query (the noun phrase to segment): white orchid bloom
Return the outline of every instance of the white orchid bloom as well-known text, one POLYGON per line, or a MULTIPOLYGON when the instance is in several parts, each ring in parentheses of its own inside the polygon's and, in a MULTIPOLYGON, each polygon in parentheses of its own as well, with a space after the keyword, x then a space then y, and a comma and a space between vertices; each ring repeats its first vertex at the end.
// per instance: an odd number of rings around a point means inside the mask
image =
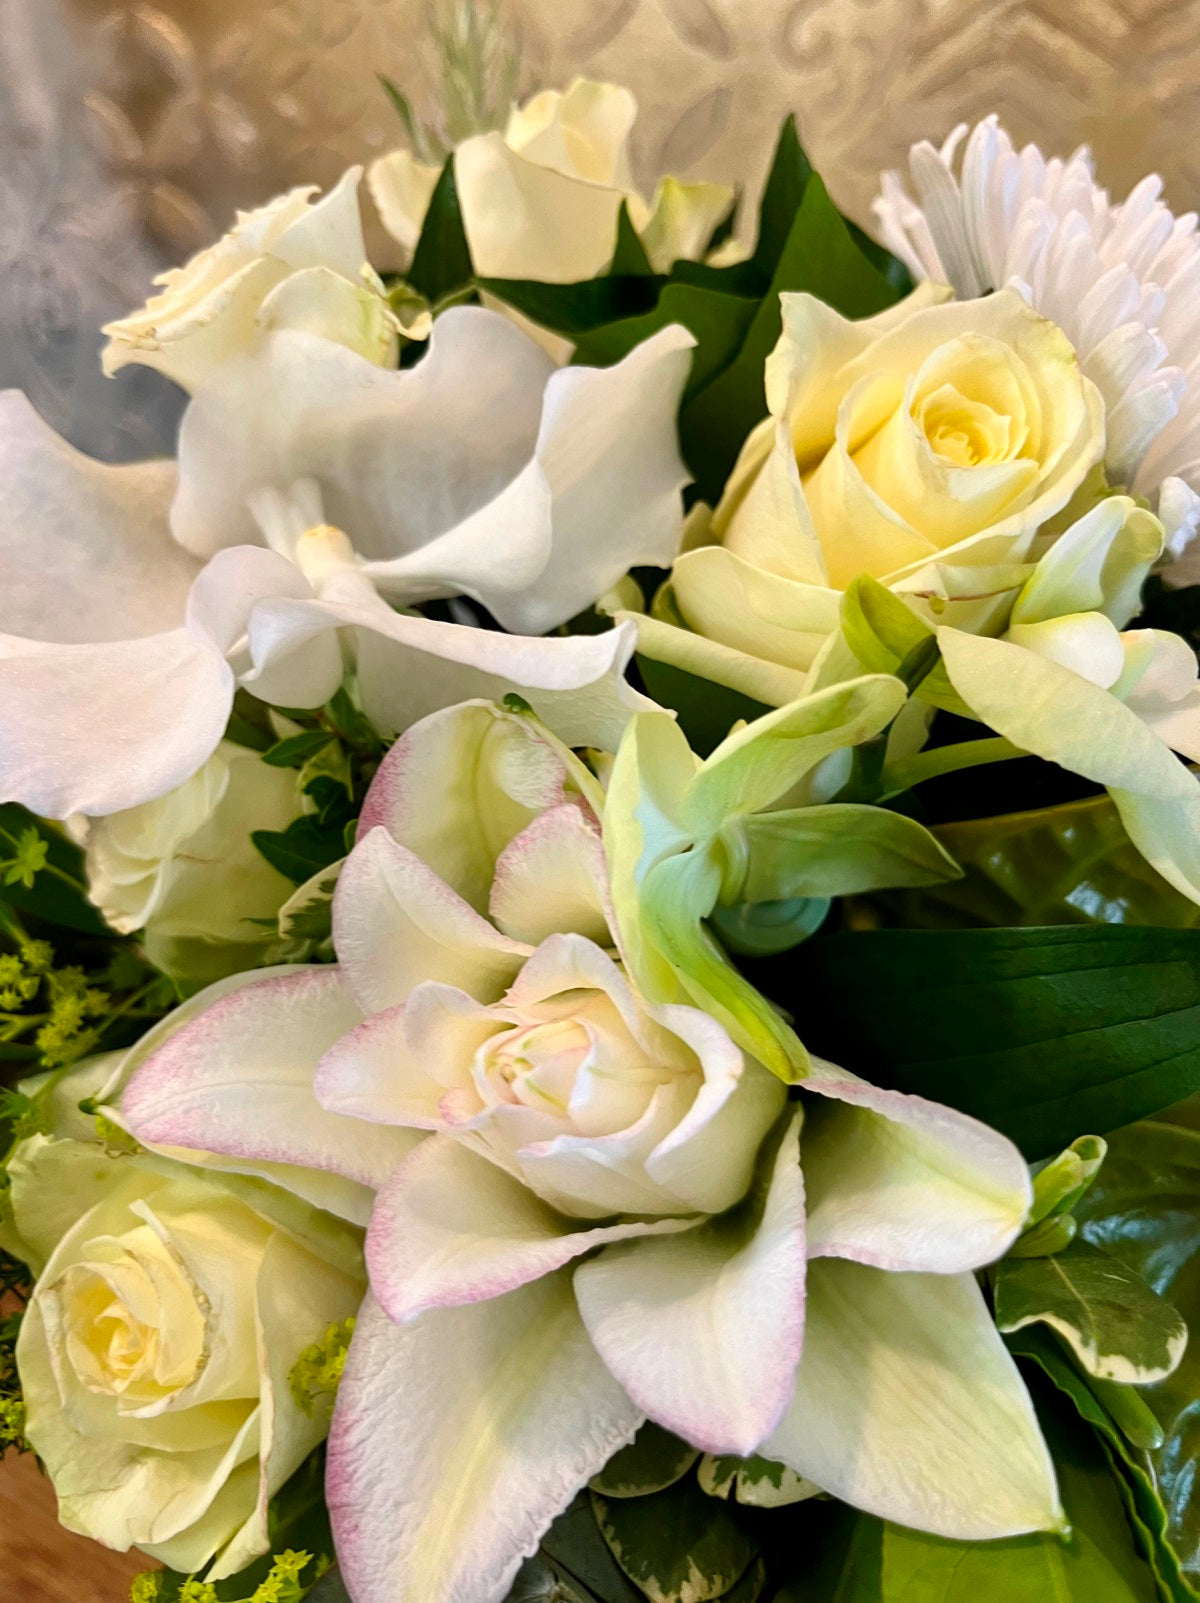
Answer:
MULTIPOLYGON (((1091 152, 1083 146, 1066 160, 1048 159, 1031 143, 1018 152, 994 115, 972 129, 959 125, 939 150, 925 140, 911 148, 908 165, 918 201, 911 199, 898 173, 886 172, 874 207, 883 242, 904 260, 916 277, 949 284, 964 298, 1011 286, 1064 330, 1106 403, 1106 463, 1112 480, 1154 498, 1175 556, 1194 540, 1200 521, 1200 343, 1193 311, 1200 284, 1200 239, 1195 212, 1175 217, 1161 200, 1162 179, 1149 175, 1119 204, 1097 185, 1091 152)), ((1172 583, 1195 580, 1194 563, 1172 575, 1172 583)))
MULTIPOLYGON (((522 694, 551 727, 578 744, 613 742, 632 711, 646 703, 622 677, 635 645, 632 627, 592 636, 538 640, 395 612, 358 576, 344 535, 321 528, 291 544, 296 508, 283 502, 281 542, 290 553, 243 546, 220 552, 204 566, 171 540, 167 520, 177 474, 168 461, 108 467, 81 456, 53 433, 18 392, 0 395, 0 540, 6 583, 0 598, 0 799, 20 801, 42 816, 105 815, 139 805, 173 789, 199 769, 222 739, 237 683, 286 706, 319 706, 332 695, 353 662, 368 715, 383 730, 396 730, 468 694, 522 694)), ((266 496, 266 518, 277 513, 276 501, 266 496)))
MULTIPOLYGON (((455 151, 455 175, 466 234, 475 268, 483 276, 569 283, 602 273, 614 255, 620 206, 624 202, 657 271, 667 271, 678 257, 698 258, 735 197, 726 185, 662 180, 650 204, 634 187, 627 144, 637 113, 636 100, 626 88, 576 78, 565 92, 543 91, 512 110, 505 130, 469 137, 455 151)), ((372 163, 367 182, 386 229, 409 255, 415 247, 440 170, 400 149, 372 163)))
POLYGON ((1009 630, 1002 639, 986 639, 943 626, 937 636, 950 682, 976 717, 1019 747, 1108 788, 1132 841, 1158 872, 1187 897, 1200 903, 1200 782, 1173 753, 1200 762, 1200 685, 1194 652, 1179 636, 1155 629, 1122 630, 1137 606, 1142 581, 1163 548, 1162 523, 1124 496, 1103 501, 1057 540, 1035 569, 1015 602, 1009 630))
POLYGON ((303 328, 345 345, 373 363, 386 364, 395 358, 398 322, 388 303, 384 286, 367 261, 357 197, 362 167, 354 167, 322 198, 314 202, 316 185, 294 189, 252 212, 240 212, 233 230, 182 267, 165 272, 155 282, 164 287, 141 309, 104 327, 110 341, 103 354, 104 370, 111 375, 130 362, 154 367, 193 393, 227 361, 251 349, 274 328, 303 328))
POLYGON ((180 482, 171 522, 179 543, 200 556, 261 538, 254 514, 255 499, 287 492, 298 481, 316 483, 327 520, 352 541, 343 563, 395 605, 462 594, 483 602, 507 629, 539 634, 569 620, 637 565, 670 566, 682 532, 681 488, 688 478, 677 447, 675 417, 695 340, 678 325, 664 329, 611 368, 558 370, 536 343, 497 312, 459 307, 436 320, 428 353, 414 368, 384 372, 339 345, 306 333, 279 332, 198 395, 185 415, 180 438, 180 482))
POLYGON ((381 1186, 367 1240, 374 1290, 360 1314, 331 1435, 328 1493, 344 1575, 358 1603, 412 1596, 434 1603, 497 1603, 550 1521, 648 1415, 712 1453, 766 1452, 847 1501, 907 1524, 967 1540, 1051 1527, 1060 1520, 1052 1468, 1023 1385, 989 1317, 971 1271, 1003 1254, 1024 1222, 1032 1191, 1024 1161, 1006 1138, 949 1109, 870 1086, 830 1064, 813 1063, 804 1101, 781 1115, 784 1089, 699 1008, 646 1002, 617 958, 594 780, 561 746, 527 719, 474 703, 429 718, 403 736, 381 767, 335 898, 336 969, 323 973, 328 1018, 296 1013, 294 988, 319 984, 306 973, 254 983, 204 1009, 143 1062, 122 1102, 122 1117, 141 1139, 362 1175, 351 1132, 428 1131, 381 1186), (333 1045, 348 1008, 366 1017, 333 1045), (488 1397, 488 1429, 478 1429, 479 1396, 488 1397), (857 1362, 832 1361, 848 1345, 857 1362))

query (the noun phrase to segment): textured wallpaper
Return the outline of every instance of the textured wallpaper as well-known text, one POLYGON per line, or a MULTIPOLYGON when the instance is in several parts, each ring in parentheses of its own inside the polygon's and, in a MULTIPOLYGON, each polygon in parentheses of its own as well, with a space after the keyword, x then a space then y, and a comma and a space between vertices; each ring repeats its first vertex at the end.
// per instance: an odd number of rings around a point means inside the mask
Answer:
MULTIPOLYGON (((103 382, 95 375, 95 323, 140 297, 149 272, 186 254, 224 227, 234 206, 261 200, 288 182, 332 180, 347 164, 398 144, 401 126, 375 78, 381 70, 396 80, 418 109, 430 104, 435 82, 425 0, 176 0, 131 5, 105 0, 0 0, 0 135, 13 158, 0 173, 0 380, 29 387, 42 411, 82 444, 105 454, 139 454, 170 432, 174 410, 145 372, 103 382)), ((562 84, 578 71, 627 82, 642 103, 634 156, 647 183, 661 170, 744 183, 752 201, 782 115, 795 110, 806 145, 844 207, 864 221, 879 168, 896 163, 914 137, 943 135, 955 122, 998 110, 1015 135, 1063 152, 1088 140, 1115 192, 1154 168, 1166 175, 1170 202, 1185 210, 1200 186, 1200 0, 623 0, 511 0, 501 8, 519 37, 521 89, 562 84)))

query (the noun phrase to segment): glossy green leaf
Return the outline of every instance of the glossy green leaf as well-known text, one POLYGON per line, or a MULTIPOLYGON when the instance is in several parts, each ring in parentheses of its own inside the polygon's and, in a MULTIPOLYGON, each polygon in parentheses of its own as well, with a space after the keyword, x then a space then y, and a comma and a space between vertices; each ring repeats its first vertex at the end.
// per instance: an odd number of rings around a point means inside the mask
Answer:
MULTIPOLYGON (((537 1557, 542 1560, 568 1589, 568 1596, 553 1603, 574 1603, 569 1591, 575 1591, 588 1603, 594 1598, 597 1603, 645 1603, 644 1595, 628 1578, 615 1560, 599 1527, 591 1495, 585 1489, 554 1521, 543 1537, 537 1557)), ((516 1589, 507 1603, 523 1603, 516 1589)), ((534 1592, 535 1603, 542 1603, 534 1592)))
POLYGON ((791 1012, 806 1046, 876 1083, 918 1093, 970 1113, 1009 1135, 1031 1159, 1049 1157, 1084 1131, 1104 1133, 1149 1115, 1200 1090, 1200 932, 1099 925, 1078 928, 866 931, 823 936, 751 972, 756 983, 791 1012))
POLYGON ((1141 1554, 1147 1559, 1157 1579, 1160 1597, 1171 1603, 1193 1603, 1199 1595, 1185 1577, 1172 1540, 1169 1515, 1160 1496, 1146 1451, 1133 1446, 1122 1424, 1108 1406, 1120 1397, 1131 1399, 1140 1408, 1145 1408, 1144 1393, 1137 1388, 1112 1386, 1085 1376, 1048 1331, 1027 1329, 1005 1339, 1014 1354, 1040 1369, 1072 1404, 1080 1418, 1093 1428, 1108 1460, 1141 1554))
POLYGON ((431 303, 435 304, 444 297, 471 284, 474 274, 456 183, 454 161, 453 155, 446 162, 433 192, 410 268, 406 274, 407 282, 431 303))
POLYGON ((1188 1338, 1187 1326, 1175 1309, 1148 1286, 1142 1276, 1120 1261, 1082 1241, 1052 1256, 1008 1258, 994 1270, 995 1317, 999 1329, 1007 1334, 1040 1322, 1056 1332, 1090 1374, 1125 1385, 1145 1385, 1168 1376, 1178 1365, 1188 1338))
POLYGON ((679 324, 687 328, 697 340, 684 399, 694 394, 728 366, 740 350, 758 308, 757 300, 722 291, 672 281, 667 284, 653 307, 581 332, 577 341, 573 362, 597 366, 613 365, 643 341, 670 324, 679 324))
POLYGON ((592 1493, 598 1525, 619 1566, 652 1603, 711 1603, 729 1593, 753 1563, 757 1553, 751 1539, 724 1504, 705 1495, 691 1475, 653 1497, 609 1500, 592 1493))
POLYGON ((965 878, 951 885, 889 898, 880 904, 890 920, 921 927, 1110 923, 1190 928, 1200 924, 1200 908, 1168 884, 1131 844, 1112 802, 1102 797, 1048 808, 939 826, 934 833, 964 869, 965 878))
POLYGON ((806 1500, 818 1494, 819 1488, 782 1464, 754 1455, 748 1458, 706 1455, 701 1461, 697 1478, 702 1490, 711 1496, 755 1507, 778 1508, 806 1500))
MULTIPOLYGON (((478 277, 476 285, 544 327, 573 340, 613 323, 654 313, 662 280, 637 274, 589 279, 572 284, 547 284, 539 281, 478 277)), ((666 324, 657 321, 649 325, 649 333, 666 324)), ((595 365, 608 365, 604 360, 598 360, 595 365)), ((626 349, 641 341, 633 339, 626 349)))
POLYGON ((310 759, 323 751, 335 739, 327 730, 310 730, 297 733, 278 741, 263 753, 263 761, 272 766, 287 768, 301 768, 310 759))
MULTIPOLYGON (((1086 1238, 1142 1274, 1157 1291, 1177 1307, 1191 1328, 1192 1339, 1176 1372, 1167 1379, 1140 1392, 1160 1423, 1164 1438, 1161 1448, 1141 1454, 1137 1464, 1150 1478, 1166 1510, 1168 1535, 1187 1577, 1200 1595, 1200 1348, 1200 1131, 1175 1122, 1155 1121, 1141 1124, 1113 1136, 1103 1171, 1076 1211, 1086 1238)), ((1180 1117, 1195 1117, 1194 1107, 1180 1117)))
POLYGON ((620 1450, 589 1483, 593 1490, 609 1498, 644 1496, 661 1491, 683 1477, 700 1457, 699 1451, 651 1421, 646 1421, 631 1444, 620 1450))

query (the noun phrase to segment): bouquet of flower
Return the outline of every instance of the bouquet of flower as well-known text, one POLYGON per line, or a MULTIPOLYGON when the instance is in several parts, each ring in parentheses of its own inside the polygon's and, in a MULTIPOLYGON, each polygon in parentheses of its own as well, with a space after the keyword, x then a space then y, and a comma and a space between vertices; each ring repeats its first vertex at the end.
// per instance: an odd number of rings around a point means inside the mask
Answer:
POLYGON ((986 121, 883 178, 876 241, 841 216, 786 125, 756 219, 737 226, 731 191, 665 178, 649 200, 629 177, 630 95, 581 79, 438 151, 420 127, 366 179, 395 256, 386 274, 368 263, 354 169, 324 196, 300 188, 251 213, 107 332, 106 367, 146 363, 188 391, 176 460, 105 466, 74 453, 15 392, 0 398, 0 1054, 3 1440, 41 1459, 68 1528, 157 1561, 133 1586, 136 1603, 959 1603, 1180 1603, 1200 1597, 1200 1358, 1186 1344, 1200 1301, 1200 986, 1200 587, 1187 584, 1200 512, 1200 233, 1146 182, 1117 204, 1097 185, 1087 151, 1050 161, 986 121))

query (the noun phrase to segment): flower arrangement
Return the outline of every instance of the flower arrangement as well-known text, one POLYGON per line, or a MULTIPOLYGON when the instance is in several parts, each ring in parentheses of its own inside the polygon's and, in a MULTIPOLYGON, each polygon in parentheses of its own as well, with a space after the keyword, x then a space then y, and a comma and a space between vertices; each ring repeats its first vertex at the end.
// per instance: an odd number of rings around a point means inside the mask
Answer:
POLYGON ((1 1439, 42 1460, 66 1527, 158 1562, 134 1584, 134 1603, 922 1603, 1017 1599, 1129 1603, 1200 1598, 1199 1362, 1187 1339, 1200 1297, 1200 644, 1200 234, 1146 183, 1113 203, 1082 151, 1064 163, 1014 146, 993 118, 883 178, 874 240, 841 216, 787 124, 746 246, 727 189, 665 178, 649 198, 631 177, 629 93, 582 79, 438 146, 407 112, 411 146, 375 162, 366 182, 397 255, 386 273, 368 263, 355 168, 325 195, 301 188, 250 213, 106 334, 105 366, 152 365, 189 392, 175 460, 107 466, 73 452, 17 393, 0 397, 0 837, 1 1439))

